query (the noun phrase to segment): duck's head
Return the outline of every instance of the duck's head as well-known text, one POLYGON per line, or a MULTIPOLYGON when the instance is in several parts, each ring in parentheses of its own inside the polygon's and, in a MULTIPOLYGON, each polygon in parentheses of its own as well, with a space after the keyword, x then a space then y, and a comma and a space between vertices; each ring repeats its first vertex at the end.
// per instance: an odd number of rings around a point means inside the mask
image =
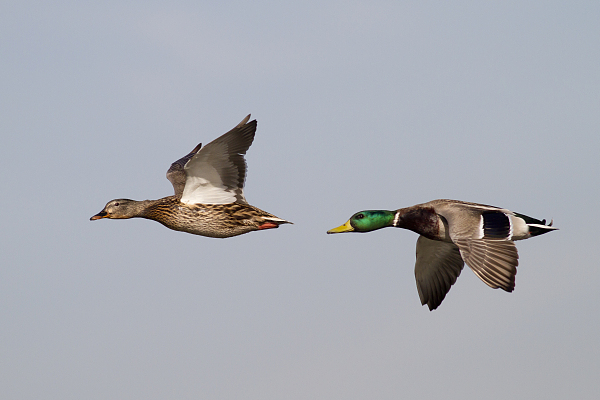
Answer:
POLYGON ((393 225, 394 215, 396 214, 392 211, 384 210, 366 210, 355 213, 345 224, 327 231, 328 234, 350 232, 368 232, 393 225))
POLYGON ((90 220, 96 220, 104 218, 117 219, 124 219, 131 218, 139 214, 139 209, 138 202, 133 200, 127 199, 115 199, 107 203, 103 210, 90 218, 90 220))

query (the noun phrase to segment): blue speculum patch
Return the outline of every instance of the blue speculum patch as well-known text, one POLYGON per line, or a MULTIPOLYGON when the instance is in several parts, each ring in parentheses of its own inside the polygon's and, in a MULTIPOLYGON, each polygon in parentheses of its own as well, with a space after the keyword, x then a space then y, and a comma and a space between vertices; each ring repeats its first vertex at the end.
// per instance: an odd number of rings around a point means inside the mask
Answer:
POLYGON ((489 238, 505 239, 509 236, 510 230, 510 222, 508 216, 501 212, 485 212, 482 214, 483 220, 484 237, 489 238))

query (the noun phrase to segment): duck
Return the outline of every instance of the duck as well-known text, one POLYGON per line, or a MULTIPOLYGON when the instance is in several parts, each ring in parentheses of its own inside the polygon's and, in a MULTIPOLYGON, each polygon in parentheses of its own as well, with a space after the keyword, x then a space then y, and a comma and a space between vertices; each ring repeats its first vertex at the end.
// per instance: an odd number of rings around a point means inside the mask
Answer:
POLYGON ((247 173, 247 166, 244 156, 253 142, 257 126, 256 119, 249 122, 249 114, 234 128, 203 147, 200 142, 190 153, 171 164, 166 176, 174 188, 174 195, 155 200, 136 201, 129 199, 115 199, 108 202, 100 212, 92 216, 89 220, 143 218, 156 221, 170 229, 213 238, 227 238, 255 231, 277 228, 283 224, 292 223, 249 204, 244 195, 244 185, 247 173))
POLYGON ((427 304, 430 311, 437 309, 460 274, 465 263, 488 286, 510 292, 514 290, 519 256, 514 241, 528 239, 557 229, 545 220, 540 220, 502 208, 481 204, 456 200, 438 199, 429 202, 395 210, 368 210, 357 212, 343 225, 326 232, 330 234, 353 232, 365 233, 387 227, 394 227, 407 229, 419 234, 416 247, 415 275, 418 294, 422 305, 427 304))

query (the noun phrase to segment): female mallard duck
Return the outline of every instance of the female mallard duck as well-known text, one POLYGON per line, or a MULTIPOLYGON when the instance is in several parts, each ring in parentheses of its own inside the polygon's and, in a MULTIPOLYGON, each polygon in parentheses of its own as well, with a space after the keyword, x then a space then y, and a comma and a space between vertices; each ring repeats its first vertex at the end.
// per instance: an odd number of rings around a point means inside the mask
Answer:
POLYGON ((256 120, 248 122, 250 115, 231 130, 202 148, 200 143, 189 154, 173 163, 167 172, 167 177, 174 187, 175 195, 156 200, 137 201, 126 199, 117 199, 109 201, 102 211, 91 217, 91 221, 103 218, 122 219, 137 217, 155 220, 171 229, 209 237, 226 238, 258 230, 277 228, 280 224, 291 223, 248 204, 244 196, 243 189, 246 176, 246 163, 244 157, 254 138, 257 124, 256 120))
POLYGON ((437 309, 461 272, 465 262, 484 283, 493 288, 501 288, 508 292, 514 291, 518 253, 513 241, 525 239, 557 229, 542 221, 498 207, 453 200, 434 200, 429 202, 393 211, 382 210, 362 211, 355 214, 342 226, 330 230, 326 233, 359 232, 368 232, 386 227, 396 227, 408 229, 420 234, 417 243, 415 273, 418 292, 422 305, 427 304, 430 310, 437 309))

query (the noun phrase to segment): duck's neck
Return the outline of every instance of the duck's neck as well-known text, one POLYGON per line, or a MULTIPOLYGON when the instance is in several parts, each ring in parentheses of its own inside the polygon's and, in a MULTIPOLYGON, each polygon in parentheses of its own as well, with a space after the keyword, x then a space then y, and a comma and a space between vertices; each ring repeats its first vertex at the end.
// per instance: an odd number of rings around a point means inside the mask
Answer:
POLYGON ((413 206, 411 207, 400 209, 395 212, 393 221, 391 226, 407 229, 432 239, 439 237, 439 218, 432 207, 413 206))
POLYGON ((133 217, 145 218, 149 218, 147 214, 151 213, 158 200, 143 200, 139 201, 135 201, 135 203, 131 205, 132 211, 134 213, 133 217))
POLYGON ((145 200, 136 202, 135 207, 137 213, 136 217, 137 217, 155 220, 161 222, 164 218, 168 219, 173 210, 173 207, 181 203, 179 201, 180 198, 176 196, 169 196, 156 200, 145 200))

